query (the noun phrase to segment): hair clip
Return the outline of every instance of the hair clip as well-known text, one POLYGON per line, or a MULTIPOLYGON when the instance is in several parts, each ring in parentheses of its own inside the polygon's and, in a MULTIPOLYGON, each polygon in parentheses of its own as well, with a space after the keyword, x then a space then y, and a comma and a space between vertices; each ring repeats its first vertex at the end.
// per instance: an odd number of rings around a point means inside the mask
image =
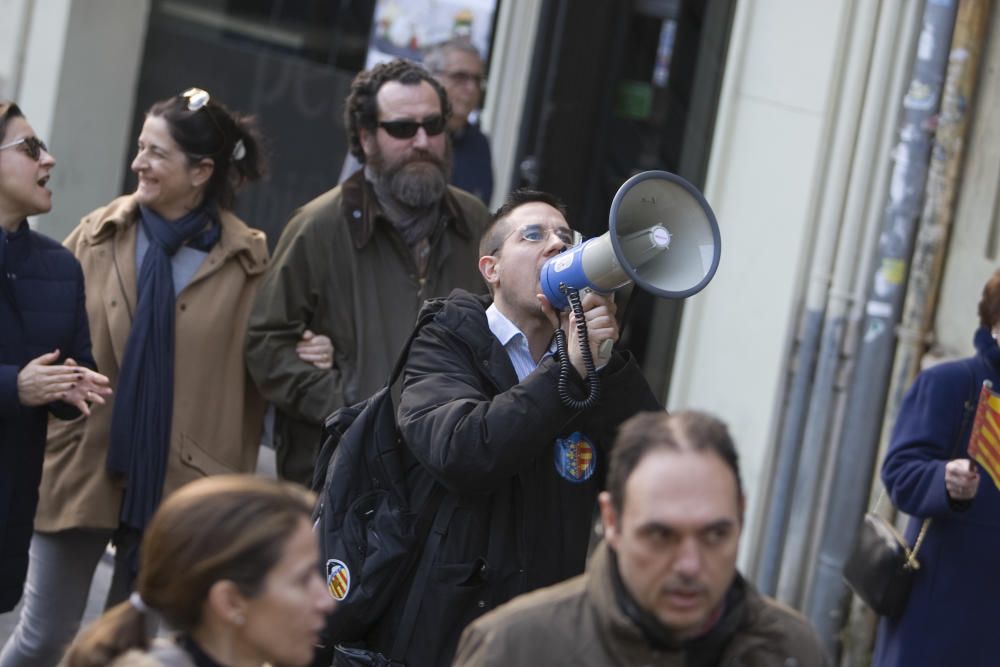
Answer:
POLYGON ((246 148, 242 138, 235 143, 231 155, 232 159, 237 161, 241 160, 245 157, 246 153, 246 148))

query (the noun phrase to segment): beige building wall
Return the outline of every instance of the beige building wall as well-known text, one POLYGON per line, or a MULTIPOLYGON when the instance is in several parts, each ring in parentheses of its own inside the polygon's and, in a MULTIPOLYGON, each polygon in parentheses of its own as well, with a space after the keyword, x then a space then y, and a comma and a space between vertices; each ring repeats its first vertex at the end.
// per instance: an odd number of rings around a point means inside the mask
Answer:
POLYGON ((749 508, 743 547, 744 559, 751 549, 767 484, 770 450, 780 424, 780 411, 789 352, 809 271, 809 253, 815 228, 815 201, 822 189, 827 107, 843 60, 838 50, 840 32, 848 19, 852 3, 839 0, 746 0, 739 3, 733 27, 705 195, 714 208, 721 226, 722 254, 719 271, 710 287, 687 302, 667 409, 695 408, 712 411, 728 422, 740 451, 749 508))
POLYGON ((47 142, 57 162, 50 185, 54 193, 53 211, 33 222, 40 231, 60 240, 67 235, 83 215, 118 194, 124 173, 125 160, 134 139, 129 137, 136 84, 141 62, 150 0, 0 0, 0 14, 5 17, 0 33, 0 93, 17 101, 38 134, 47 142), (6 21, 8 14, 17 20, 6 21))

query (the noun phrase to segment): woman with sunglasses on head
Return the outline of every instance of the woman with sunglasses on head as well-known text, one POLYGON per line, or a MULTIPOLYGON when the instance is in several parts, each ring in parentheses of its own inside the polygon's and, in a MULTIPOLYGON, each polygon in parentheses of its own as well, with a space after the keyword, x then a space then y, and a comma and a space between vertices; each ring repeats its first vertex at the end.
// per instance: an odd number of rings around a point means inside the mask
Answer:
POLYGON ((195 481, 168 498, 156 513, 144 536, 137 587, 129 600, 112 609, 84 631, 67 653, 67 667, 90 667, 146 664, 139 658, 153 658, 153 664, 190 667, 198 666, 255 667, 268 663, 288 667, 303 667, 311 662, 318 635, 335 603, 321 576, 317 543, 309 521, 314 496, 296 485, 244 475, 230 475, 195 481), (172 640, 158 640, 149 647, 147 619, 160 615, 178 635, 172 640))
POLYGON ((84 301, 84 284, 80 265, 70 252, 54 241, 31 230, 26 217, 47 213, 51 208, 51 193, 47 186, 55 160, 14 103, 0 101, 0 613, 12 610, 20 599, 28 564, 28 552, 42 468, 49 412, 64 421, 90 414, 90 403, 102 404, 110 391, 107 378, 91 370, 94 365, 84 301))
POLYGON ((248 314, 268 257, 264 234, 250 229, 231 212, 237 187, 260 177, 264 168, 259 141, 252 120, 232 113, 202 90, 192 89, 154 104, 147 112, 131 167, 138 177, 137 189, 86 216, 65 242, 82 264, 96 361, 113 379, 116 397, 93 411, 92 419, 50 427, 22 616, 0 657, 1 666, 55 664, 77 630, 95 570, 109 540, 116 544, 116 560, 108 607, 126 598, 135 572, 138 540, 162 497, 188 482, 212 474, 254 471, 265 406, 245 371, 242 350, 248 314))

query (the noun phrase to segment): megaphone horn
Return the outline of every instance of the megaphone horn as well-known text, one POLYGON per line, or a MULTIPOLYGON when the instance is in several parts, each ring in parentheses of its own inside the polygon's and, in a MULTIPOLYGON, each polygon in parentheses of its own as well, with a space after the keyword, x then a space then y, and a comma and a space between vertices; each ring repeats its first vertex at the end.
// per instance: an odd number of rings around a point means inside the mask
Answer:
POLYGON ((564 309, 569 305, 560 285, 577 290, 588 289, 608 293, 633 281, 644 290, 661 297, 683 299, 701 291, 715 275, 721 254, 720 232, 714 213, 700 192, 682 177, 663 171, 646 171, 631 177, 616 192, 609 215, 609 231, 549 259, 541 269, 541 285, 543 292, 555 308, 564 309))

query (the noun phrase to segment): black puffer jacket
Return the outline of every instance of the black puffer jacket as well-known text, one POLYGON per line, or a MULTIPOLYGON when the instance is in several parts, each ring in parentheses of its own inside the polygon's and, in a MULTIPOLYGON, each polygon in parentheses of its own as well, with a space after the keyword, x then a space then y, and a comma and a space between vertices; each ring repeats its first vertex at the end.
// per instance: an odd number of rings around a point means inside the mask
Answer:
MULTIPOLYGON (((519 594, 569 578, 583 572, 597 494, 603 488, 608 450, 618 425, 637 411, 661 409, 632 357, 616 353, 601 373, 603 397, 599 405, 582 413, 562 406, 557 392, 558 362, 548 357, 520 384, 507 354, 489 328, 485 312, 491 300, 457 290, 446 299, 432 301, 424 308, 437 309, 436 319, 426 325, 413 343, 405 371, 397 419, 412 458, 408 482, 414 508, 424 507, 435 483, 458 497, 458 503, 439 550, 406 655, 391 656, 411 667, 449 664, 463 628, 476 617, 519 594), (564 441, 577 432, 590 444, 571 446, 564 441)), ((372 641, 386 653, 395 636, 407 590, 402 589, 372 641)), ((579 399, 583 397, 583 383, 573 374, 579 399)))
POLYGON ((12 609, 21 596, 45 447, 48 411, 62 419, 71 419, 80 415, 75 408, 61 402, 37 408, 20 405, 17 386, 17 374, 31 360, 45 353, 60 349, 60 363, 69 356, 82 365, 93 367, 82 272, 79 264, 70 252, 54 241, 34 232, 24 222, 12 235, 0 230, 0 613, 12 609))

